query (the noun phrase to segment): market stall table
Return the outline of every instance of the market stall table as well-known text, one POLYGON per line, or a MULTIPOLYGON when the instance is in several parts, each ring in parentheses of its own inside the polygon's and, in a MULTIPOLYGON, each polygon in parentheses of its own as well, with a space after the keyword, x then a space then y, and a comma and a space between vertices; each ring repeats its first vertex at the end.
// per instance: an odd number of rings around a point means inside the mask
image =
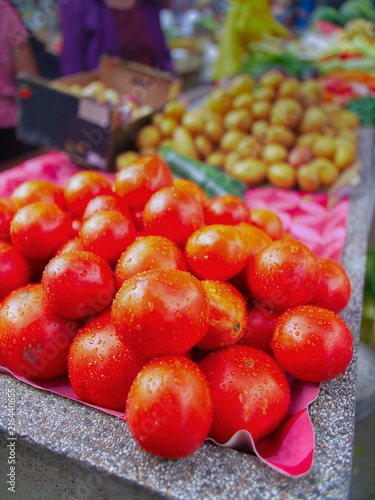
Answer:
POLYGON ((268 499, 284 497, 289 499, 332 498, 348 498, 351 476, 355 414, 356 366, 361 318, 362 297, 367 247, 367 217, 372 187, 372 159, 374 136, 373 129, 363 128, 360 134, 359 152, 362 168, 360 185, 352 189, 345 247, 342 262, 352 283, 352 298, 343 315, 354 336, 355 349, 353 359, 345 375, 330 382, 321 384, 319 398, 308 408, 315 432, 315 450, 313 466, 308 474, 297 479, 285 477, 260 462, 255 456, 219 447, 207 442, 192 456, 178 460, 159 459, 141 451, 132 439, 124 422, 116 417, 63 397, 36 389, 5 374, 0 374, 0 403, 2 410, 0 417, 0 469, 1 475, 0 498, 15 498, 8 490, 6 475, 9 471, 9 437, 15 437, 16 471, 16 498, 110 499, 115 498, 174 498, 191 500, 196 498, 239 499, 251 498, 268 499), (15 401, 14 413, 16 430, 15 436, 9 436, 8 409, 11 400, 15 401))

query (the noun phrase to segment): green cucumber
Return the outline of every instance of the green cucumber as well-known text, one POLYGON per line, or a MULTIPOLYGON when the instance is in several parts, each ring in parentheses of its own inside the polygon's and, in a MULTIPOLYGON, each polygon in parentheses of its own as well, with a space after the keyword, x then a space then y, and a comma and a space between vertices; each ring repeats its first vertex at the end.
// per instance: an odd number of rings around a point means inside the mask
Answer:
POLYGON ((248 188, 246 184, 235 179, 225 172, 214 167, 206 165, 205 163, 185 157, 177 153, 168 147, 161 147, 159 152, 175 176, 187 179, 196 183, 206 194, 209 199, 224 194, 231 194, 237 196, 244 200, 244 193, 248 188))

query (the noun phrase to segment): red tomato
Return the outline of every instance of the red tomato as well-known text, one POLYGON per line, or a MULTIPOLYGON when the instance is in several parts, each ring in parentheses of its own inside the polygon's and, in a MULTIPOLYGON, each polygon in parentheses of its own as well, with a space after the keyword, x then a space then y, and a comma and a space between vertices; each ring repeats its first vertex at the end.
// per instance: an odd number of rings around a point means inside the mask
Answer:
POLYGON ((330 259, 318 258, 317 260, 321 275, 320 283, 316 293, 309 303, 315 305, 329 309, 337 313, 341 312, 346 307, 349 302, 351 294, 351 287, 349 279, 342 265, 330 259))
POLYGON ((12 242, 15 248, 21 252, 24 256, 37 259, 42 259, 52 257, 60 246, 72 236, 72 225, 71 220, 68 214, 60 209, 57 205, 41 202, 29 204, 19 209, 14 216, 12 220, 10 229, 12 242))
POLYGON ((85 251, 84 246, 83 248, 82 240, 78 237, 74 237, 76 238, 72 238, 67 241, 57 250, 56 255, 63 253, 77 251, 85 251))
POLYGON ((235 226, 225 225, 210 225, 197 230, 189 237, 186 243, 184 252, 186 261, 192 273, 201 279, 208 279, 226 281, 236 275, 245 265, 248 258, 248 254, 244 240, 241 234, 235 226))
POLYGON ((173 176, 167 164, 161 159, 156 156, 149 155, 141 157, 128 164, 126 167, 117 172, 115 182, 115 191, 119 197, 123 199, 126 204, 131 208, 136 210, 143 209, 149 199, 155 192, 164 187, 173 185, 173 176))
POLYGON ((276 322, 281 313, 276 311, 271 310, 265 306, 257 302, 253 303, 247 314, 247 330, 239 341, 240 344, 246 345, 263 351, 273 356, 273 352, 271 348, 271 343, 276 322))
POLYGON ((78 397, 83 401, 106 408, 119 411, 125 411, 126 401, 132 382, 145 363, 121 341, 111 321, 110 314, 110 308, 95 317, 81 329, 70 347, 68 359, 69 376, 72 387, 78 397))
POLYGON ((283 236, 283 223, 278 215, 270 211, 262 209, 257 210, 252 210, 250 214, 251 218, 250 223, 266 232, 273 240, 281 239, 283 236))
POLYGON ((255 442, 274 431, 286 417, 290 401, 290 392, 287 377, 272 357, 263 352, 247 346, 233 345, 211 353, 202 360, 198 365, 207 378, 214 406, 213 419, 209 435, 220 444, 226 443, 237 431, 243 429, 248 431, 255 442))
POLYGON ((44 270, 42 278, 42 284, 54 311, 64 317, 75 319, 81 319, 90 317, 105 309, 110 305, 115 294, 115 283, 113 273, 107 262, 93 253, 77 251, 62 253, 51 259, 44 270))
POLYGON ((312 305, 305 305, 289 309, 281 315, 277 321, 271 346, 276 360, 288 373, 298 379, 313 382, 320 382, 330 380, 344 373, 351 360, 353 353, 353 342, 351 332, 344 321, 332 311, 312 305))
POLYGON ((218 281, 209 280, 205 280, 201 282, 206 292, 209 306, 208 310, 209 318, 209 324, 207 333, 195 346, 204 350, 214 350, 237 342, 245 333, 247 320, 247 312, 245 300, 242 296, 234 287, 227 283, 218 281))
POLYGON ((113 194, 112 186, 111 182, 99 173, 92 171, 81 171, 72 176, 67 183, 63 191, 67 207, 73 216, 78 218, 82 217, 89 201, 99 195, 109 195, 113 194))
POLYGON ((125 204, 123 200, 117 197, 113 194, 114 195, 103 195, 97 196, 89 201, 86 207, 85 211, 83 215, 83 220, 87 219, 93 215, 105 211, 110 211, 115 210, 119 211, 130 221, 134 223, 134 215, 130 208, 125 204))
POLYGON ((2 364, 11 370, 32 380, 48 379, 63 375, 67 370, 67 358, 70 344, 78 331, 78 324, 74 321, 61 318, 53 312, 47 300, 45 292, 40 284, 31 284, 17 289, 7 296, 1 304, 0 313, 0 360, 2 364))
POLYGON ((203 189, 202 189, 195 183, 189 180, 185 179, 174 179, 173 184, 174 186, 184 190, 192 195, 196 198, 198 202, 200 202, 202 206, 205 206, 208 200, 206 195, 203 189))
POLYGON ((154 194, 150 198, 145 207, 143 214, 143 223, 146 234, 150 234, 161 235, 175 242, 179 247, 183 247, 188 237, 196 230, 204 226, 203 207, 192 195, 177 187, 172 186, 160 189, 154 194))
POLYGON ((14 214, 7 203, 0 200, 0 240, 6 241, 9 242, 11 241, 10 234, 10 225, 14 214))
POLYGON ((250 211, 245 202, 236 196, 232 195, 220 195, 208 200, 206 205, 204 208, 204 217, 206 225, 219 224, 235 225, 243 222, 250 223, 250 211))
POLYGON ((115 275, 117 285, 119 289, 124 281, 132 277, 141 272, 156 269, 178 269, 182 271, 186 271, 186 263, 182 252, 175 243, 162 236, 152 235, 141 236, 135 240, 132 244, 128 246, 119 259, 116 266, 115 275))
POLYGON ((315 294, 320 280, 320 273, 316 258, 310 250, 303 243, 288 239, 282 239, 273 242, 253 257, 249 262, 247 274, 247 283, 252 296, 259 302, 263 303, 271 309, 279 311, 309 302, 315 294))
MULTIPOLYGON (((248 253, 248 258, 247 260, 256 255, 261 250, 262 250, 272 242, 272 239, 262 230, 257 227, 247 223, 241 222, 235 226, 241 233, 245 239, 246 249, 248 253)), ((230 279, 230 283, 237 288, 240 292, 244 293, 248 292, 247 279, 247 269, 248 263, 243 268, 237 275, 230 279)))
POLYGON ((199 448, 207 437, 212 419, 212 403, 210 393, 206 379, 196 364, 182 356, 169 356, 150 361, 138 374, 130 389, 126 406, 126 420, 131 434, 141 448, 154 455, 167 458, 180 458, 191 454, 199 448))
POLYGON ((1 300, 12 291, 20 287, 28 284, 31 276, 31 272, 30 267, 27 261, 11 244, 4 241, 0 241, 0 300, 1 300))
POLYGON ((66 207, 63 190, 59 187, 47 181, 39 180, 30 180, 24 182, 14 189, 10 197, 10 208, 15 212, 27 204, 39 202, 55 204, 64 211, 66 207))
POLYGON ((133 223, 126 218, 121 212, 112 210, 113 211, 106 211, 95 214, 85 221, 80 232, 80 238, 85 250, 94 253, 98 255, 108 262, 110 266, 115 265, 123 251, 135 240, 136 232, 133 223))
POLYGON ((157 269, 141 273, 125 281, 116 295, 112 305, 112 320, 119 334, 126 344, 142 357, 147 358, 168 355, 181 354, 190 349, 206 334, 208 326, 208 307, 206 295, 203 287, 197 278, 186 272, 172 269, 157 269))

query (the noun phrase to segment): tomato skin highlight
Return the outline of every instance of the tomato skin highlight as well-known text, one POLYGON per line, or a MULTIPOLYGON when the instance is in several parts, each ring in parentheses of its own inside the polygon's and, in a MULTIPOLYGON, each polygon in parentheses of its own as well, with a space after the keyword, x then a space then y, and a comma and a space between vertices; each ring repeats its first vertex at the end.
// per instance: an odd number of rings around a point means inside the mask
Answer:
POLYGON ((181 354, 191 349, 207 332, 208 324, 208 304, 206 295, 203 287, 197 278, 187 272, 171 269, 156 269, 141 273, 125 281, 116 295, 112 304, 112 319, 117 331, 125 343, 139 355, 144 358, 181 354))
POLYGON ((126 411, 126 422, 133 437, 141 448, 154 455, 167 458, 182 458, 195 452, 202 444, 208 434, 212 419, 212 401, 207 381, 197 365, 183 356, 170 356, 152 360, 139 372, 131 387, 127 400, 126 411))
POLYGON ((250 223, 250 211, 245 202, 236 196, 232 195, 219 195, 207 201, 207 202, 204 208, 204 217, 206 225, 219 224, 235 225, 243 222, 246 223, 250 223))
POLYGON ((259 350, 237 344, 213 352, 206 356, 198 365, 206 376, 210 389, 214 407, 212 423, 209 436, 222 445, 226 443, 238 430, 245 429, 250 433, 254 442, 274 431, 286 417, 290 401, 290 390, 286 375, 272 357, 259 350))
POLYGON ((67 372, 67 358, 70 344, 77 333, 79 326, 77 322, 65 319, 54 313, 51 308, 41 284, 30 284, 15 290, 2 301, 0 309, 0 360, 3 365, 17 373, 31 380, 37 380, 50 379, 62 375, 67 372))
POLYGON ((12 291, 20 287, 28 284, 31 277, 31 271, 28 262, 11 244, 4 241, 0 241, 0 300, 1 300, 12 291))
POLYGON ((68 181, 64 189, 64 195, 66 204, 73 217, 82 218, 89 201, 99 195, 112 195, 113 193, 112 185, 110 181, 98 172, 92 171, 80 171, 72 176, 68 181))
POLYGON ((273 242, 250 259, 247 271, 247 281, 248 287, 254 299, 273 310, 282 311, 295 306, 308 303, 316 293, 320 280, 320 273, 316 258, 308 247, 302 243, 291 239, 281 239, 273 242))
POLYGON ((351 295, 351 287, 349 279, 342 265, 330 259, 318 258, 317 260, 321 275, 321 279, 316 293, 309 303, 310 304, 326 308, 336 313, 336 314, 345 309, 349 302, 351 295))
POLYGON ((283 225, 282 221, 278 215, 273 212, 267 210, 261 209, 256 210, 252 210, 250 213, 250 223, 266 232, 270 236, 272 240, 277 240, 283 238, 283 225))
POLYGON ((344 373, 352 358, 353 352, 353 339, 352 334, 343 319, 336 315, 333 311, 312 305, 304 305, 292 308, 283 313, 277 320, 271 345, 276 361, 291 375, 298 379, 310 382, 321 382, 330 380, 344 373))
POLYGON ((203 227, 194 232, 187 240, 184 251, 186 261, 191 272, 200 279, 208 279, 213 280, 226 281, 233 277, 240 272, 247 262, 248 254, 244 238, 240 232, 235 226, 218 224, 203 227))
POLYGON ((83 319, 95 315, 110 306, 116 290, 113 272, 105 260, 90 252, 75 251, 77 252, 64 252, 51 259, 43 271, 42 284, 54 311, 64 317, 74 319, 83 319))
POLYGON ((121 341, 111 321, 109 308, 93 318, 80 330, 70 346, 68 359, 69 377, 73 389, 80 399, 92 404, 117 411, 125 411, 126 401, 132 382, 145 363, 121 341))

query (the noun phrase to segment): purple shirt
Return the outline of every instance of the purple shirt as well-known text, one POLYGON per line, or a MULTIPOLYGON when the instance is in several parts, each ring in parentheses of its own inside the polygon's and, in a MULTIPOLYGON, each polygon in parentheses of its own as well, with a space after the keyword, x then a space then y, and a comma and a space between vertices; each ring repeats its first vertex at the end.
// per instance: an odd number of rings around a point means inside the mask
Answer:
MULTIPOLYGON (((148 64, 163 70, 174 71, 169 51, 160 25, 159 16, 161 5, 161 0, 138 0, 137 5, 132 9, 137 9, 136 16, 143 21, 139 29, 133 29, 125 30, 118 35, 119 23, 114 20, 115 12, 108 8, 102 0, 65 0, 60 2, 60 23, 63 36, 63 48, 61 56, 61 63, 62 73, 66 75, 87 70, 93 70, 98 67, 100 56, 105 55, 118 56, 129 60, 133 57, 139 56, 141 52, 134 51, 134 45, 143 46, 144 50, 146 42, 148 45, 147 58, 148 64)), ((144 56, 137 62, 145 62, 144 56)))

